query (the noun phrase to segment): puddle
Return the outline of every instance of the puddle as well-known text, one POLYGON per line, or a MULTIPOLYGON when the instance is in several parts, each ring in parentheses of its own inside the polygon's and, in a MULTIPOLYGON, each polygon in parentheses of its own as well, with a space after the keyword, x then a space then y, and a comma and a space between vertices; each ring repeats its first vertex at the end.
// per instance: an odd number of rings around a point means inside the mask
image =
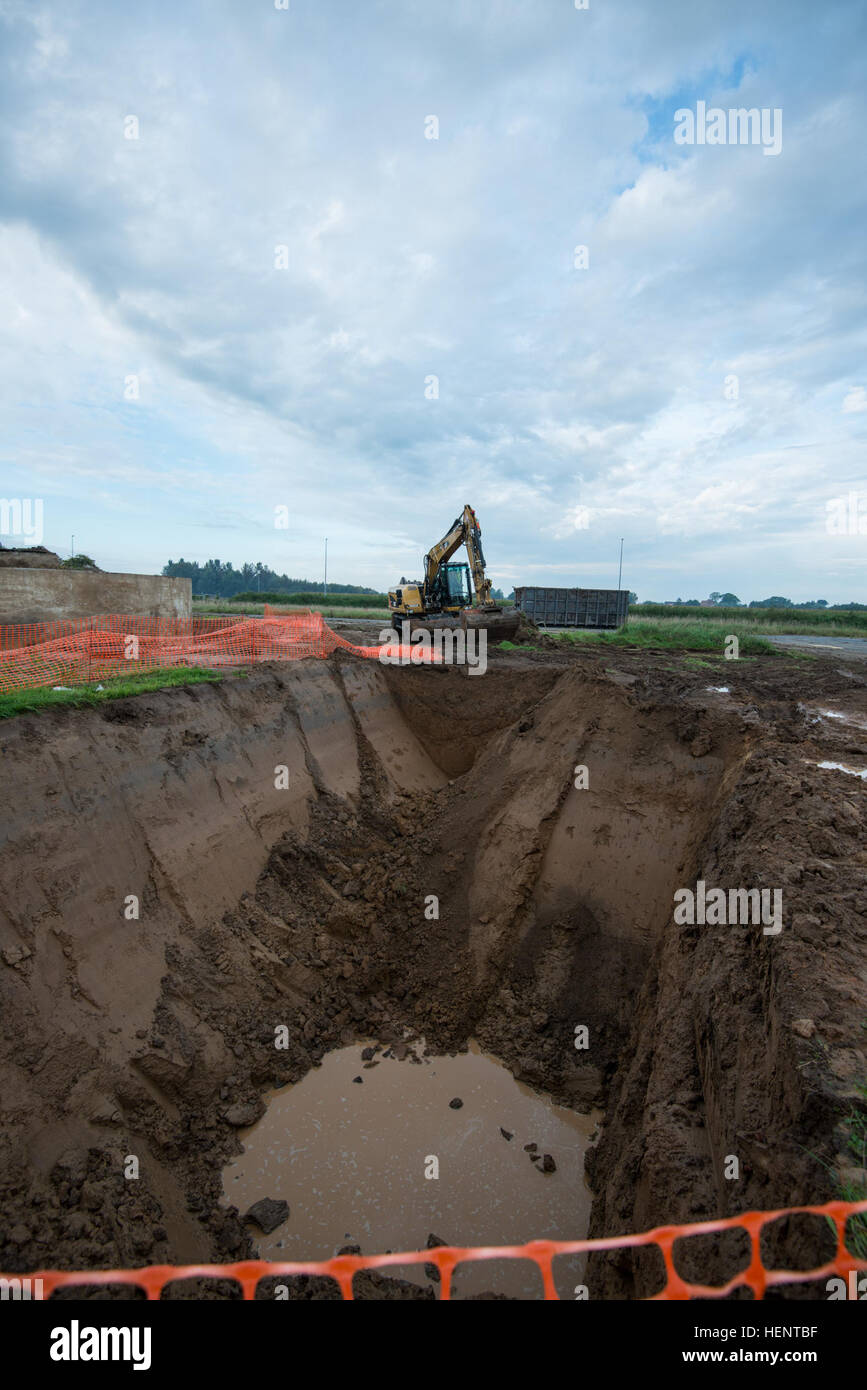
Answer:
POLYGON ((867 769, 858 769, 845 764, 833 761, 821 761, 813 764, 821 769, 832 770, 838 770, 848 774, 856 776, 863 780, 867 780, 867 769))
MULTIPOLYGON (((515 1080, 506 1068, 472 1044, 468 1052, 454 1057, 425 1057, 420 1043, 403 1062, 376 1052, 375 1066, 364 1067, 360 1043, 332 1052, 299 1083, 271 1094, 264 1118, 240 1136, 245 1151, 223 1171, 224 1192, 242 1215, 261 1197, 288 1201, 290 1218, 268 1236, 251 1226, 261 1259, 325 1259, 347 1243, 360 1245, 363 1253, 425 1248, 429 1232, 454 1245, 521 1244, 536 1238, 581 1239, 587 1232, 591 1195, 584 1181, 584 1156, 599 1119, 559 1107, 515 1080), (544 1174, 523 1147, 532 1143, 555 1160, 556 1171, 544 1174), (431 1155, 438 1159, 439 1178, 424 1177, 431 1155), (461 1108, 449 1108, 454 1098, 462 1099, 461 1108), (500 1127, 514 1136, 508 1142, 500 1127)), ((453 1295, 459 1297, 490 1290, 524 1299, 541 1298, 541 1277, 533 1264, 521 1261, 463 1263, 454 1273, 453 1295)), ((583 1256, 554 1261, 559 1294, 570 1299, 583 1271, 583 1256)), ((392 1274, 430 1287, 421 1264, 392 1270, 392 1274)))
POLYGON ((716 687, 712 686, 705 689, 709 692, 716 693, 723 693, 727 694, 730 693, 730 687, 725 686, 716 687))
POLYGON ((867 729, 867 723, 851 714, 843 712, 826 709, 818 709, 810 712, 816 713, 825 718, 836 720, 849 724, 860 729, 867 729))

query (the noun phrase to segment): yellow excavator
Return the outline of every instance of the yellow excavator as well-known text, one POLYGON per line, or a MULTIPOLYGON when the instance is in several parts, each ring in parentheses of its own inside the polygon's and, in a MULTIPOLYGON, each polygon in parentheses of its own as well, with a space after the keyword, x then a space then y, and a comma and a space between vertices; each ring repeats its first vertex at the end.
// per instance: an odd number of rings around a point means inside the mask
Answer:
POLYGON ((504 609, 491 599, 491 580, 485 576, 485 561, 481 543, 481 530, 474 510, 467 504, 446 534, 427 553, 424 559, 425 573, 423 581, 402 580, 388 595, 390 614, 397 619, 417 620, 417 626, 460 626, 464 628, 484 628, 494 640, 505 640, 517 633, 519 618, 516 612, 504 609), (469 563, 448 563, 461 544, 466 547, 469 563))

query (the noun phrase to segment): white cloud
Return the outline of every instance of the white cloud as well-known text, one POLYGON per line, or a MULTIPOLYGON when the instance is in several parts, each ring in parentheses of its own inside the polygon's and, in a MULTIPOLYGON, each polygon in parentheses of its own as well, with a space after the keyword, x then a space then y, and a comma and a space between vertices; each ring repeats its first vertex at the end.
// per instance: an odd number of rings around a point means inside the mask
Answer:
POLYGON ((342 578, 381 585, 409 570, 467 500, 479 508, 493 581, 575 572, 607 583, 621 533, 627 536, 624 581, 640 591, 693 577, 695 591, 820 592, 833 568, 840 598, 854 571, 847 543, 816 534, 825 503, 863 472, 858 416, 867 410, 865 387, 850 385, 865 339, 858 166, 866 100, 849 31, 859 11, 854 0, 833 0, 840 23, 820 27, 808 0, 704 7, 682 0, 655 7, 633 0, 580 13, 568 5, 478 0, 441 8, 410 0, 357 8, 326 0, 290 12, 192 0, 183 27, 169 10, 89 1, 44 9, 0 2, 5 57, 0 90, 0 242, 6 322, 0 339, 5 481, 35 477, 50 496, 59 534, 89 526, 88 553, 129 555, 150 570, 185 548, 215 552, 314 573, 326 528, 342 578), (787 140, 777 161, 751 149, 676 149, 671 115, 695 90, 707 100, 784 107, 787 140), (262 519, 286 499, 293 513, 288 558, 262 519), (140 374, 143 399, 132 409, 120 399, 127 373, 140 374), (207 530, 218 501, 238 530, 207 530), (575 244, 590 247, 590 270, 572 268, 575 244), (140 140, 123 140, 123 117, 139 116, 140 140), (427 113, 439 114, 440 140, 423 139, 427 113), (439 400, 424 400, 426 375, 440 377, 439 400), (288 270, 274 270, 274 245, 289 247, 288 270), (739 378, 736 402, 723 395, 729 375, 739 378))
POLYGON ((844 399, 842 408, 844 413, 859 413, 867 411, 867 390, 863 387, 858 386, 853 388, 849 391, 844 399))

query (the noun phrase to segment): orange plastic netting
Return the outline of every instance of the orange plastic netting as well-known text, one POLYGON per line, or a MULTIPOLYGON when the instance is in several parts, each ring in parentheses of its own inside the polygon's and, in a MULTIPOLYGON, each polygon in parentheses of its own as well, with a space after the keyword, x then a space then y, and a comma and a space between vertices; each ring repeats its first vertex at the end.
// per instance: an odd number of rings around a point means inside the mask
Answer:
POLYGON ((0 691, 41 686, 72 686, 101 681, 148 669, 174 667, 235 668, 251 663, 329 656, 338 647, 365 657, 378 657, 380 646, 355 646, 330 629, 320 613, 278 614, 266 607, 263 618, 221 616, 210 618, 172 619, 111 615, 43 623, 0 626, 0 691))
MULTIPOLYGON (((846 1248, 846 1224, 851 1217, 867 1211, 867 1200, 856 1202, 833 1201, 823 1205, 744 1213, 735 1217, 690 1224, 673 1224, 636 1235, 573 1241, 538 1240, 522 1246, 484 1247, 437 1247, 420 1251, 370 1255, 340 1255, 324 1261, 251 1261, 222 1265, 153 1266, 141 1269, 92 1272, 39 1271, 25 1276, 31 1283, 41 1279, 44 1298, 63 1286, 132 1284, 145 1290, 149 1299, 158 1299, 165 1286, 173 1281, 193 1278, 228 1279, 240 1284, 244 1299, 254 1299, 258 1282, 265 1277, 308 1275, 329 1276, 336 1281, 344 1300, 353 1300, 353 1278, 357 1271, 420 1264, 437 1265, 441 1278, 440 1299, 450 1300, 453 1270, 460 1262, 511 1259, 533 1260, 540 1272, 545 1300, 559 1300, 552 1263, 557 1256, 655 1245, 660 1250, 665 1266, 666 1286, 649 1301, 723 1298, 740 1286, 750 1289, 756 1299, 763 1299, 767 1288, 837 1277, 847 1282, 850 1297, 867 1298, 867 1281, 857 1281, 858 1272, 867 1271, 867 1260, 859 1259, 846 1248), (803 1214, 824 1217, 837 1233, 834 1259, 809 1271, 767 1269, 762 1261, 760 1243, 763 1226, 780 1218, 803 1214), (724 1286, 705 1286, 686 1281, 675 1268, 674 1244, 679 1239, 723 1232, 733 1229, 746 1230, 750 1243, 750 1262, 724 1286)), ((20 1275, 0 1275, 0 1279, 21 1279, 20 1275)))

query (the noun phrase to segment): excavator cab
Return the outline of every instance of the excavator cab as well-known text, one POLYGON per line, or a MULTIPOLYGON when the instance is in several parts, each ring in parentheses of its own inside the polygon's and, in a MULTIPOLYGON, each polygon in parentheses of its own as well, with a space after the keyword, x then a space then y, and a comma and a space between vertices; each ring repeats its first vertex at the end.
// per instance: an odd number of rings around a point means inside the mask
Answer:
POLYGON ((433 606, 442 611, 457 613, 472 603, 473 597, 468 563, 448 563, 440 566, 431 588, 433 606))

